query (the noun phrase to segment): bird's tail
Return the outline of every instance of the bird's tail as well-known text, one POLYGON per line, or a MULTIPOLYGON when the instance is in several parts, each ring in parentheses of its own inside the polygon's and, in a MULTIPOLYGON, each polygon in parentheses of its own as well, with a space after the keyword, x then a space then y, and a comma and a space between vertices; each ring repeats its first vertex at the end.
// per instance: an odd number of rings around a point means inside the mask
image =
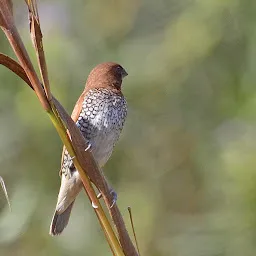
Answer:
POLYGON ((61 234, 64 229, 67 225, 69 220, 72 208, 75 201, 73 201, 67 208, 64 212, 60 213, 56 210, 52 219, 52 221, 50 227, 50 235, 54 236, 59 235, 61 234))
POLYGON ((70 217, 71 211, 77 195, 78 195, 81 190, 83 185, 82 184, 78 171, 74 171, 69 175, 62 174, 60 190, 59 191, 57 203, 55 211, 50 227, 50 231, 49 233, 54 236, 57 235, 61 234, 64 229, 67 225, 70 217))

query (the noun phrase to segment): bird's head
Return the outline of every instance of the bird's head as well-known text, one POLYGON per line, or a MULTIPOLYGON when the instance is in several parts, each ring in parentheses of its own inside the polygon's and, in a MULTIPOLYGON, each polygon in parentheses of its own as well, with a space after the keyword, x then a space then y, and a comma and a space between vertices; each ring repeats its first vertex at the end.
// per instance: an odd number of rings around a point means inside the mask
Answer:
POLYGON ((88 77, 86 85, 87 89, 96 88, 103 88, 105 87, 110 89, 121 90, 122 81, 124 77, 128 75, 128 74, 124 68, 120 65, 116 63, 110 62, 106 62, 98 65, 91 71, 88 77))

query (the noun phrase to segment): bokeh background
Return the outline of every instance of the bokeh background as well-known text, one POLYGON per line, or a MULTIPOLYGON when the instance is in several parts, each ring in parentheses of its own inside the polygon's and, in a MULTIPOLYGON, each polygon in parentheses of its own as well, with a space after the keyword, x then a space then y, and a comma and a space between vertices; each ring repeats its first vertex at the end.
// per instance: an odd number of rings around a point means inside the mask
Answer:
MULTIPOLYGON (((119 196, 118 203, 130 230, 127 206, 132 207, 136 231, 142 255, 155 256, 243 256, 256 255, 256 79, 256 2, 252 0, 129 0, 79 0, 75 1, 61 0, 42 1, 38 3, 44 37, 44 43, 52 89, 55 95, 70 113, 83 88, 89 71, 97 64, 104 61, 115 61, 123 65, 129 74, 124 83, 123 90, 129 105, 129 115, 120 140, 110 160, 105 167, 105 173, 119 196)), ((112 255, 87 198, 82 193, 76 202, 69 225, 61 237, 53 238, 47 234, 55 205, 60 182, 58 175, 62 144, 53 126, 31 90, 18 78, 3 67, 0 68, 0 174, 5 180, 13 207, 10 213, 2 190, 0 194, 0 255, 6 256, 83 255, 112 255)), ((24 2, 16 0, 14 7, 17 24, 32 59, 35 58, 28 31, 27 11, 24 2)), ((0 42, 0 51, 15 57, 1 31, 0 42)))

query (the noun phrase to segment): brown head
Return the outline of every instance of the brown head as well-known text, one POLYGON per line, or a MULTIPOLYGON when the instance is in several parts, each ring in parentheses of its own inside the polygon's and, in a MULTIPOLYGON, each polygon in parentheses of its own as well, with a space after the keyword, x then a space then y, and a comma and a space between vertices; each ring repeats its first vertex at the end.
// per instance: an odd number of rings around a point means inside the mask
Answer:
POLYGON ((128 75, 124 68, 120 65, 116 63, 110 62, 106 62, 98 65, 91 71, 88 77, 86 84, 86 90, 94 88, 107 88, 116 90, 120 91, 121 89, 122 81, 124 77, 128 75))

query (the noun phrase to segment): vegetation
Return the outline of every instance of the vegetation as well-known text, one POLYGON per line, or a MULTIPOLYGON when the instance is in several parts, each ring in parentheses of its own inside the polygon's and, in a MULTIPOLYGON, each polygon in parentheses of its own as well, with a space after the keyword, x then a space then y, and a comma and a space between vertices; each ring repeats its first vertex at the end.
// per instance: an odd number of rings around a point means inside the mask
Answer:
MULTIPOLYGON (((171 0, 153 1, 109 1, 91 0, 85 1, 43 0, 38 2, 44 40, 44 46, 52 92, 70 113, 83 88, 87 76, 92 67, 103 61, 118 61, 130 74, 124 82, 123 90, 129 105, 128 117, 121 139, 104 171, 118 195, 118 204, 130 231, 127 207, 131 206, 141 254, 152 256, 210 256, 221 255, 226 256, 255 255, 256 191, 256 148, 254 140, 256 134, 255 46, 256 2, 247 0, 219 1, 214 0, 202 1, 171 0)), ((52 238, 47 234, 55 204, 60 181, 58 175, 62 143, 33 93, 24 83, 5 68, 0 66, 0 175, 4 178, 13 208, 10 214, 4 193, 0 192, 0 255, 98 255, 112 255, 89 202, 82 193, 74 208, 69 226, 60 238, 52 238)), ((14 1, 14 12, 17 26, 32 59, 36 64, 36 58, 28 33, 27 11, 23 1, 14 1)), ((0 39, 0 50, 10 56, 15 57, 3 33, 0 39)))

